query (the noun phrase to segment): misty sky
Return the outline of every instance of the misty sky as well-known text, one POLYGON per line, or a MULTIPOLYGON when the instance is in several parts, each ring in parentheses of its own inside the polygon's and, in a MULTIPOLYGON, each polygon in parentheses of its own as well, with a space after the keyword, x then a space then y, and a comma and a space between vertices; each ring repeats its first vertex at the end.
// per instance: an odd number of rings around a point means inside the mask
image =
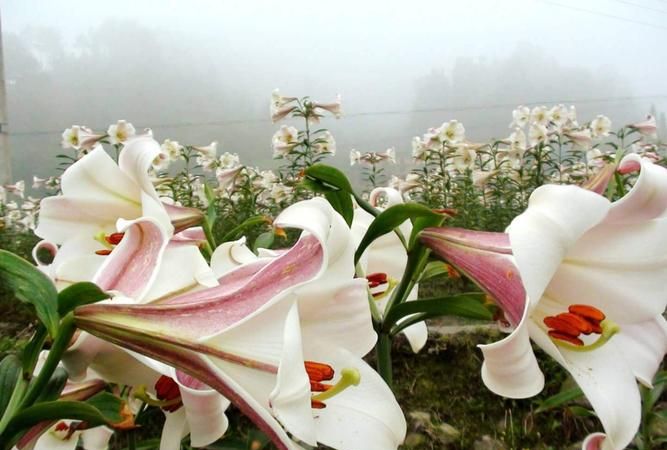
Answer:
POLYGON ((14 159, 14 179, 48 174, 59 149, 59 131, 75 123, 102 130, 121 117, 134 123, 137 128, 152 127, 158 140, 169 138, 196 145, 218 139, 223 150, 236 152, 252 164, 271 165, 270 137, 278 127, 269 122, 268 103, 271 91, 278 86, 284 94, 328 100, 341 93, 345 117, 324 122, 338 140, 338 165, 344 165, 351 147, 367 152, 393 146, 407 160, 411 137, 452 118, 463 121, 469 138, 476 141, 506 134, 513 105, 567 102, 576 104, 583 122, 602 112, 617 124, 638 120, 654 106, 659 113, 667 110, 667 58, 663 57, 667 36, 667 0, 577 0, 358 1, 161 1, 7 0, 0 1, 11 142, 14 159))

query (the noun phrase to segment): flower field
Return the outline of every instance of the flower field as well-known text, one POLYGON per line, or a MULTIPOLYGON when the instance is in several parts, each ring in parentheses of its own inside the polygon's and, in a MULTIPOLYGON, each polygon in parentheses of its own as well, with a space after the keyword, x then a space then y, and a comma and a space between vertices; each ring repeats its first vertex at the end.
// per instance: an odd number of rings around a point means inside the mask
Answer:
POLYGON ((667 445, 667 372, 661 370, 667 347, 667 193, 666 144, 659 139, 655 118, 649 115, 629 124, 614 124, 607 116, 578 117, 574 105, 518 106, 508 117, 507 136, 477 143, 458 120, 449 120, 413 138, 411 148, 340 149, 326 123, 345 117, 340 96, 328 101, 286 96, 275 90, 269 103, 276 134, 268 138, 275 162, 274 168, 258 167, 217 143, 181 143, 121 120, 102 131, 75 124, 64 130, 52 177, 21 180, 0 187, 0 303, 6 316, 0 322, 0 449, 262 449, 330 448, 344 450, 427 449, 659 449, 667 445), (349 151, 349 167, 333 167, 330 157, 349 151), (397 164, 409 161, 408 170, 397 175, 397 164))

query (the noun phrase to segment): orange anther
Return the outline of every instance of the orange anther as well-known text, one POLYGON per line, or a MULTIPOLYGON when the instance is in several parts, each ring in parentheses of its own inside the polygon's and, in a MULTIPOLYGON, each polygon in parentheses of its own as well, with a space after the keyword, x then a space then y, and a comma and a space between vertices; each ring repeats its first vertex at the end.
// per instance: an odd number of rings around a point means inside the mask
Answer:
POLYGON ((331 380, 334 376, 334 371, 333 367, 327 364, 311 361, 304 361, 305 368, 309 378, 311 381, 315 381, 317 382, 331 380))
POLYGON ((559 333, 566 334, 574 338, 578 337, 580 333, 580 330, 569 322, 559 318, 555 316, 548 316, 543 319, 544 324, 551 329, 559 333))
MULTIPOLYGON (((176 382, 171 378, 167 376, 161 376, 158 380, 155 385, 156 396, 163 401, 171 401, 180 398, 180 391, 176 382)), ((170 405, 165 406, 161 409, 170 412, 176 411, 183 404, 180 402, 170 405)))
POLYGON ((569 312, 598 323, 605 319, 606 317, 604 313, 598 309, 589 305, 575 304, 569 306, 568 310, 569 312))
POLYGON ((369 284, 374 283, 376 283, 375 286, 386 283, 388 282, 388 275, 385 273, 374 273, 367 275, 366 278, 369 282, 369 284))
POLYGON ((63 421, 61 421, 57 423, 54 429, 56 431, 65 431, 69 429, 69 428, 68 424, 63 421))
POLYGON ((584 318, 572 313, 562 313, 557 315, 556 318, 563 320, 567 322, 571 325, 577 328, 582 334, 588 335, 593 332, 593 325, 588 321, 584 318))
POLYGON ((102 256, 106 256, 110 254, 112 250, 108 249, 101 249, 103 250, 99 250, 95 251, 95 254, 102 256))
POLYGON ((577 346, 583 346, 584 344, 582 340, 576 337, 570 336, 570 335, 553 330, 549 330, 551 331, 548 331, 548 335, 553 338, 565 341, 577 346))
POLYGON ((125 233, 112 233, 112 234, 105 236, 105 240, 110 244, 115 245, 119 244, 120 242, 123 238, 125 233))
POLYGON ((333 385, 322 383, 315 381, 310 381, 310 390, 313 392, 324 392, 332 388, 334 386, 333 385))
POLYGON ((316 409, 322 409, 326 408, 326 404, 324 402, 316 400, 311 400, 311 408, 316 409))

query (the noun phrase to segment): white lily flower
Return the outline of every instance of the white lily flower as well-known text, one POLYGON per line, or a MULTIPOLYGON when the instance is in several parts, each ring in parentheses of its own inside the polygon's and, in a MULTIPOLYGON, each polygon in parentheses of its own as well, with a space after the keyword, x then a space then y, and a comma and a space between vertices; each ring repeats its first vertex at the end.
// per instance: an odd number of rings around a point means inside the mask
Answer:
POLYGON ((530 119, 530 108, 526 106, 520 105, 512 112, 513 120, 509 127, 512 128, 521 128, 525 127, 528 123, 530 119))
POLYGON ((299 132, 295 127, 291 126, 282 125, 280 129, 275 133, 272 139, 273 155, 274 158, 282 158, 289 154, 294 147, 299 144, 299 132))
POLYGON ((417 136, 412 138, 412 156, 414 160, 419 161, 424 160, 427 155, 425 146, 422 140, 417 136))
POLYGON ((603 137, 608 136, 611 130, 611 120, 607 117, 603 115, 599 115, 591 121, 590 126, 591 131, 594 138, 603 137))
POLYGON ((214 160, 217 158, 217 153, 218 141, 212 141, 209 145, 205 146, 193 146, 193 149, 199 153, 201 157, 214 160))
POLYGON ((527 147, 527 139, 525 134, 523 130, 517 127, 509 136, 510 146, 525 150, 527 147))
POLYGON ((561 130, 566 123, 569 119, 569 113, 566 107, 562 104, 558 104, 551 108, 548 113, 549 118, 551 123, 557 130, 561 130))
POLYGON ((488 388, 501 395, 514 398, 530 397, 542 390, 544 379, 530 345, 531 339, 570 372, 594 408, 607 435, 592 434, 584 445, 586 449, 621 450, 632 441, 641 421, 641 402, 636 380, 649 385, 667 350, 667 324, 662 316, 667 300, 667 170, 631 153, 619 165, 621 172, 640 169, 640 175, 631 191, 613 204, 601 195, 573 186, 545 185, 535 190, 530 199, 528 209, 514 220, 505 233, 474 232, 460 229, 429 229, 423 233, 423 241, 445 259, 468 274, 495 298, 514 330, 507 338, 493 344, 480 346, 485 358, 481 376, 488 388))
POLYGON ((539 124, 535 123, 530 126, 529 133, 529 142, 531 147, 535 146, 548 140, 548 131, 546 127, 539 124))
POLYGON ((550 114, 548 109, 544 106, 538 106, 533 108, 530 114, 530 121, 532 125, 537 125, 542 127, 546 127, 550 121, 550 114))
POLYGON ((360 358, 373 347, 376 337, 371 324, 364 283, 354 279, 352 261, 354 250, 347 225, 325 200, 317 198, 290 206, 275 220, 278 227, 299 227, 307 230, 294 247, 273 257, 257 259, 221 276, 219 286, 167 299, 154 306, 94 305, 77 310, 77 321, 82 327, 122 345, 173 365, 213 387, 228 398, 260 427, 281 450, 297 448, 286 432, 311 445, 321 443, 342 450, 361 448, 379 450, 397 448, 405 436, 405 421, 390 391, 378 375, 360 358), (168 333, 174 340, 164 348, 164 331, 173 327, 168 333), (188 342, 197 343, 197 351, 188 342))
POLYGON ((629 127, 636 130, 641 134, 648 137, 655 138, 657 137, 657 126, 655 117, 649 114, 644 121, 636 123, 629 125, 629 127))
POLYGON ((24 198, 25 188, 25 182, 24 180, 20 180, 13 184, 9 184, 4 186, 4 190, 7 192, 11 193, 21 198, 22 199, 24 198))
POLYGON ((451 144, 455 144, 463 141, 465 137, 465 129, 463 125, 459 122, 455 120, 450 121, 442 124, 439 130, 439 136, 442 142, 446 142, 451 144))
POLYGON ((454 168, 461 173, 463 173, 474 168, 476 156, 476 152, 471 145, 464 144, 457 145, 452 161, 454 168))
POLYGON ((107 135, 109 136, 109 140, 111 144, 123 144, 127 142, 131 137, 135 136, 136 132, 134 126, 130 123, 123 120, 119 120, 116 124, 110 125, 107 131, 107 135))
POLYGON ((341 96, 342 95, 338 94, 335 101, 331 103, 325 103, 313 102, 312 104, 313 108, 323 109, 333 114, 336 119, 338 119, 342 116, 341 101, 341 96))
POLYGON ((566 137, 570 139, 576 147, 585 150, 590 148, 592 144, 592 134, 590 128, 584 128, 580 130, 569 130, 564 133, 566 137))
POLYGON ((167 155, 170 161, 176 161, 182 158, 181 151, 183 147, 176 141, 168 140, 170 139, 165 139, 161 146, 161 151, 167 155))
POLYGON ((362 154, 357 150, 353 149, 350 152, 350 165, 353 166, 360 163, 362 154))

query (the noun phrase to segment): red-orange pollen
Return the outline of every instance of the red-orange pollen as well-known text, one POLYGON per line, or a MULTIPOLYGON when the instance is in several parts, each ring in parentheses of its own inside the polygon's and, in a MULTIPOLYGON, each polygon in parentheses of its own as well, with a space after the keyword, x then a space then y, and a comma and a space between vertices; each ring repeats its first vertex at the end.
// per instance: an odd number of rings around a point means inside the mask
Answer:
POLYGON ((602 330, 600 323, 606 318, 605 314, 597 308, 589 305, 576 304, 568 306, 568 312, 559 314, 554 316, 548 316, 543 319, 544 324, 549 328, 548 334, 551 338, 562 340, 577 346, 584 346, 584 341, 580 339, 580 335, 601 334, 602 330))
MULTIPOLYGON (((312 392, 323 392, 331 389, 334 385, 323 383, 321 382, 333 379, 335 372, 332 366, 327 364, 313 361, 304 361, 305 368, 310 381, 310 388, 312 392)), ((316 400, 311 400, 311 407, 314 409, 322 409, 327 406, 324 402, 316 400)))
POLYGON ((69 429, 69 425, 63 421, 59 421, 54 428, 55 431, 66 431, 69 429))
POLYGON ((101 234, 97 239, 102 243, 107 243, 104 245, 110 248, 107 248, 95 251, 95 254, 102 256, 106 256, 110 254, 113 250, 113 248, 121 242, 125 234, 121 232, 119 233, 113 233, 106 235, 101 234))
POLYGON ((118 245, 121 241, 123 238, 125 233, 113 233, 105 236, 105 239, 109 244, 114 245, 118 245))
MULTIPOLYGON (((161 376, 156 383, 155 386, 156 395, 159 400, 168 402, 180 398, 180 391, 178 385, 172 378, 165 376, 161 376)), ((164 411, 171 412, 175 411, 182 406, 182 402, 179 402, 161 407, 164 411)))

